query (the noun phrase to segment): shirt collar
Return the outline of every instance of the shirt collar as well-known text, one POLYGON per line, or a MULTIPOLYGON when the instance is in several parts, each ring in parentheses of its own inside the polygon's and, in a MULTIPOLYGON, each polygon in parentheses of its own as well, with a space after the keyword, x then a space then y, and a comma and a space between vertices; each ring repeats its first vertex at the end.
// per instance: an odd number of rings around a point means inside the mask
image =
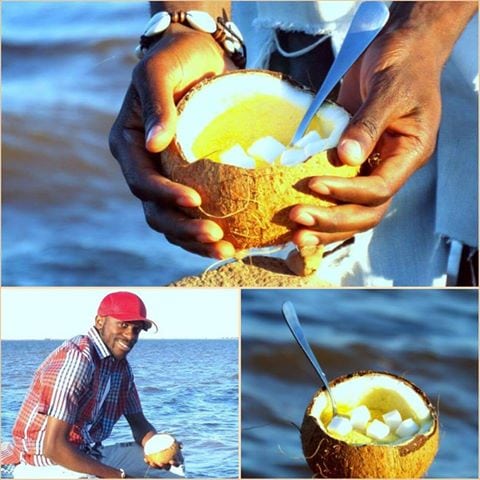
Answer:
POLYGON ((93 325, 89 330, 87 334, 88 336, 92 341, 101 359, 104 359, 110 356, 111 356, 111 354, 109 350, 101 338, 97 330, 93 325))

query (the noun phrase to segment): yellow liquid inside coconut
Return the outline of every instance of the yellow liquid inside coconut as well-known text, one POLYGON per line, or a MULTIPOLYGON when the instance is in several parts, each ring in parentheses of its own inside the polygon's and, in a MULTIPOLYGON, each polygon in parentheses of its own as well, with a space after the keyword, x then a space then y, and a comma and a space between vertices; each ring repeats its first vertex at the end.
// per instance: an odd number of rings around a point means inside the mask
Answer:
MULTIPOLYGON (((403 419, 412 418, 420 427, 429 422, 429 419, 420 420, 417 414, 400 394, 392 390, 383 388, 375 388, 368 392, 357 404, 352 405, 337 404, 337 414, 342 416, 349 417, 352 410, 360 405, 364 405, 369 409, 372 420, 376 419, 383 422, 383 414, 397 409, 403 419)), ((367 444, 376 443, 387 444, 400 440, 393 432, 381 440, 373 439, 365 434, 356 430, 353 430, 346 435, 342 436, 330 433, 332 436, 350 444, 367 444)), ((332 412, 331 407, 327 407, 321 414, 320 419, 323 425, 327 426, 332 419, 332 412)))
MULTIPOLYGON (((196 158, 208 158, 219 163, 219 155, 223 152, 238 144, 246 151, 258 139, 268 136, 273 137, 284 145, 288 144, 305 111, 290 101, 277 96, 262 94, 255 94, 223 112, 210 123, 194 141, 192 150, 196 158)), ((312 121, 307 131, 315 130, 323 137, 327 136, 327 131, 330 126, 327 122, 323 122, 316 116, 312 121)), ((255 158, 256 167, 266 166, 270 164, 259 158, 255 158)))

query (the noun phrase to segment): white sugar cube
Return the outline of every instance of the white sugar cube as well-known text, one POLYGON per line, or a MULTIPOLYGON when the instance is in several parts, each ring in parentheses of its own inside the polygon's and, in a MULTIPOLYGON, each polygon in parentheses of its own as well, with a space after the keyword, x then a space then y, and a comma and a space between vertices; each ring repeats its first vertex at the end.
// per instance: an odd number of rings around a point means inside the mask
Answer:
POLYGON ((411 436, 415 434, 419 430, 419 426, 417 425, 413 419, 409 418, 403 421, 402 421, 398 428, 395 430, 396 435, 402 438, 411 436))
POLYGON ((326 150, 326 145, 327 145, 326 141, 322 140, 314 142, 310 143, 308 143, 304 148, 305 154, 309 157, 310 157, 326 150))
POLYGON ((307 144, 319 141, 321 140, 321 137, 317 131, 313 130, 312 130, 305 135, 293 145, 298 148, 304 148, 307 144))
POLYGON ((291 166, 299 164, 303 162, 308 158, 303 149, 293 148, 292 149, 288 149, 284 151, 281 155, 280 161, 282 165, 291 166))
POLYGON ((344 436, 348 434, 352 430, 352 426, 348 418, 340 416, 334 416, 329 424, 327 428, 331 432, 336 434, 340 436, 344 436))
POLYGON ((374 419, 367 427, 366 432, 368 436, 374 439, 379 440, 384 439, 390 432, 390 428, 384 423, 376 419, 374 419))
POLYGON ((398 410, 394 410, 383 414, 383 419, 385 423, 389 426, 392 431, 395 431, 399 426, 402 422, 402 418, 398 410))
POLYGON ((248 156, 244 150, 241 145, 237 144, 229 149, 219 154, 219 158, 222 163, 244 168, 255 168, 255 161, 252 157, 248 156))
POLYGON ((273 137, 267 136, 259 139, 253 143, 247 151, 248 155, 259 158, 268 162, 271 163, 285 151, 286 147, 280 142, 273 137))
POLYGON ((362 431, 366 429, 369 419, 370 421, 371 415, 369 410, 364 404, 353 409, 350 413, 350 421, 354 429, 362 431))

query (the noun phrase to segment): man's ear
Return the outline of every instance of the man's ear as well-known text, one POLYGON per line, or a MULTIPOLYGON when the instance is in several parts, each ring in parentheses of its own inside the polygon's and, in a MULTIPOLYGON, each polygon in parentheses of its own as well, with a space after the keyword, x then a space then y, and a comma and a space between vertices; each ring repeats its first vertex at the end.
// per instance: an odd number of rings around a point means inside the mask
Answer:
POLYGON ((97 315, 95 318, 95 326, 98 328, 102 328, 106 317, 101 316, 97 315))

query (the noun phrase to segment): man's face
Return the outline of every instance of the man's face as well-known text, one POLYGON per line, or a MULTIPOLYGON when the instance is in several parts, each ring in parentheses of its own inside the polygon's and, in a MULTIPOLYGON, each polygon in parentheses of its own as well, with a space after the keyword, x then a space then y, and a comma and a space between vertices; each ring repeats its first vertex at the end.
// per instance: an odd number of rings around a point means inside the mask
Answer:
POLYGON ((107 316, 105 317, 97 316, 95 323, 97 329, 102 339, 114 357, 118 360, 124 359, 129 352, 137 342, 140 332, 144 326, 143 322, 139 321, 133 322, 120 321, 112 317, 107 316))

